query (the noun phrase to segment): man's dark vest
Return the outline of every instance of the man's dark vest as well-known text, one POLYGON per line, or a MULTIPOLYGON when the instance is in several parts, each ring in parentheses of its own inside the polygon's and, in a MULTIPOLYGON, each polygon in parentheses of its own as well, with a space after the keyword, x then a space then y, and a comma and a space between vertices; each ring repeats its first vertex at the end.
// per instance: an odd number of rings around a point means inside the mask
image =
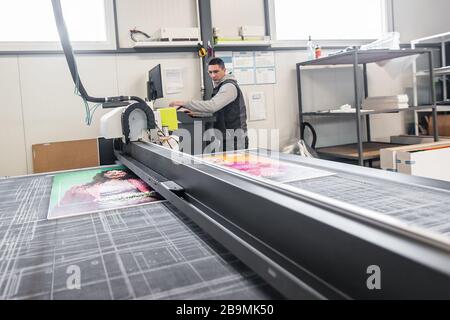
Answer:
MULTIPOLYGON (((227 130, 233 129, 232 130, 242 129, 246 134, 247 130, 247 118, 245 102, 243 94, 236 81, 231 79, 229 79, 224 81, 214 88, 212 96, 213 97, 217 94, 222 86, 229 83, 235 86, 237 90, 238 94, 236 99, 232 102, 220 110, 215 113, 216 121, 214 127, 222 133, 223 137, 227 137, 227 130)), ((248 141, 246 137, 245 142, 245 148, 249 147, 248 146, 248 141)), ((224 141, 224 146, 226 145, 226 141, 224 141)))

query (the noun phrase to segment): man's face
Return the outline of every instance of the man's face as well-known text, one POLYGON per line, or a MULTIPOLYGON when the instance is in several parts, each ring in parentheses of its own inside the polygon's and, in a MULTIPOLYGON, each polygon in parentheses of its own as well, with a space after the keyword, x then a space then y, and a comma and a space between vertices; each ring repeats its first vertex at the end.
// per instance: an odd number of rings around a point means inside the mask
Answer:
POLYGON ((226 75, 226 70, 224 67, 223 69, 218 65, 209 65, 208 68, 208 72, 211 78, 214 82, 218 82, 219 81, 226 75))

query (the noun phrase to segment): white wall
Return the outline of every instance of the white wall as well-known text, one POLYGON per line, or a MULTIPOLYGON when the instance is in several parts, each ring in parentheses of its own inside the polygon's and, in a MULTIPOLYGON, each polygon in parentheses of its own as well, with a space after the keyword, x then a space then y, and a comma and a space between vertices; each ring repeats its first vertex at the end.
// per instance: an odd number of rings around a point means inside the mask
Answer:
MULTIPOLYGON (((256 86, 254 85, 252 86, 241 86, 241 88, 248 106, 248 96, 250 92, 263 92, 265 96, 266 104, 266 120, 256 121, 248 121, 248 128, 256 130, 265 129, 277 129, 277 118, 279 114, 278 110, 276 110, 275 97, 275 90, 273 85, 260 85, 256 86)), ((270 149, 275 146, 270 145, 270 135, 266 136, 261 133, 258 137, 253 137, 250 140, 250 148, 257 148, 257 147, 270 149)))
POLYGON ((21 90, 20 83, 20 76, 17 56, 5 56, 0 59, 0 91, 2 98, 0 102, 0 110, 1 114, 0 121, 0 131, 1 135, 0 144, 0 176, 5 175, 21 175, 27 173, 25 139, 22 112, 21 90))
MULTIPOLYGON (((84 109, 80 98, 73 94, 74 86, 69 74, 67 65, 64 56, 20 56, 19 60, 25 132, 28 169, 31 174, 32 162, 31 145, 50 142, 95 138, 99 135, 99 126, 97 120, 90 128, 84 124, 84 109)), ((83 56, 78 58, 80 75, 89 93, 95 96, 118 95, 115 61, 115 56, 83 56)), ((104 111, 100 110, 95 116, 96 120, 104 111)))
POLYGON ((235 37, 239 36, 239 27, 244 26, 260 26, 265 27, 264 0, 211 0, 212 20, 213 27, 219 28, 221 37, 235 37))
MULTIPOLYGON (((91 128, 84 124, 83 106, 81 100, 73 94, 73 87, 67 66, 62 55, 21 55, 17 56, 0 56, 0 91, 2 96, 0 125, 2 136, 9 139, 0 139, 0 175, 15 175, 32 173, 31 145, 39 143, 90 138, 99 136, 97 120, 91 128)), ((181 99, 200 98, 200 71, 198 58, 192 53, 168 54, 139 54, 83 55, 78 57, 81 76, 91 94, 99 95, 131 94, 141 96, 146 96, 145 82, 148 70, 161 62, 164 68, 183 67, 185 88, 181 94, 167 97, 167 99, 181 99)), ((246 86, 242 88, 245 95, 252 91, 263 91, 266 95, 268 120, 248 123, 250 128, 279 128, 282 148, 298 135, 298 108, 295 64, 306 59, 305 51, 276 51, 277 81, 276 85, 246 86)), ((150 33, 162 26, 197 26, 196 0, 118 0, 119 36, 122 47, 131 46, 128 30, 135 27, 150 33)), ((403 35, 403 42, 432 33, 449 31, 449 23, 445 16, 450 9, 450 0, 395 0, 396 27, 403 35)), ((264 25, 264 11, 263 0, 212 0, 213 25, 219 27, 223 36, 237 36, 239 25, 264 25)), ((351 77, 343 71, 331 71, 327 73, 311 74, 305 88, 306 107, 321 107, 330 104, 352 103, 352 86, 351 77)), ((333 120, 320 121, 311 120, 319 132, 319 145, 341 144, 354 141, 356 129, 352 120, 337 123, 333 120)), ((372 66, 369 70, 369 90, 371 95, 402 94, 410 84, 410 78, 393 79, 386 71, 372 66)), ((404 119, 394 115, 375 117, 372 135, 381 138, 404 132, 404 119), (389 126, 385 124, 387 120, 396 122, 389 126), (386 131, 387 127, 394 128, 392 132, 386 131)), ((99 120, 102 110, 94 118, 99 120)))
POLYGON ((198 27, 197 10, 196 0, 116 0, 117 7, 119 38, 120 47, 128 48, 133 46, 133 41, 130 39, 129 30, 136 28, 141 31, 145 32, 151 36, 157 29, 164 27, 198 27))
POLYGON ((401 32, 401 41, 408 44, 411 40, 445 32, 450 32, 450 20, 447 15, 450 11, 450 0, 394 0, 394 19, 395 31, 401 32))
POLYGON ((159 54, 117 55, 117 70, 118 76, 117 78, 119 91, 128 95, 135 95, 141 97, 146 97, 147 93, 146 88, 146 82, 148 79, 148 71, 158 64, 162 64, 163 82, 164 84, 164 69, 171 68, 178 68, 182 69, 183 75, 184 88, 181 93, 169 95, 165 92, 163 101, 157 102, 165 104, 174 99, 180 100, 191 99, 201 99, 200 76, 200 65, 199 58, 193 53, 161 53, 159 54))
MULTIPOLYGON (((31 149, 33 144, 95 138, 99 137, 99 119, 106 111, 99 109, 95 115, 93 125, 89 127, 84 122, 84 106, 81 99, 74 94, 74 88, 65 59, 62 55, 38 55, 36 56, 0 56, 0 91, 4 98, 0 104, 2 115, 0 121, 1 133, 4 138, 0 140, 0 175, 20 175, 33 173, 32 156, 31 149)), ((146 83, 148 70, 158 64, 162 65, 163 70, 167 68, 179 67, 183 69, 185 87, 180 95, 166 95, 166 99, 200 98, 200 75, 198 58, 193 54, 175 54, 109 55, 82 55, 77 57, 81 78, 89 93, 94 96, 111 96, 120 94, 146 96, 146 83)))

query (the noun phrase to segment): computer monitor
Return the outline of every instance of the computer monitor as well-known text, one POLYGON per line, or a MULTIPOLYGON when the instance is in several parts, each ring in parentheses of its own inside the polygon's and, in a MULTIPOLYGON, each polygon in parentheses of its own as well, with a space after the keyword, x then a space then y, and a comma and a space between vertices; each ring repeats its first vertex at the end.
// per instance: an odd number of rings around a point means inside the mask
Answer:
POLYGON ((163 98, 162 78, 161 71, 161 65, 157 65, 157 66, 150 70, 149 72, 149 76, 147 84, 147 97, 149 101, 153 101, 157 99, 163 98))

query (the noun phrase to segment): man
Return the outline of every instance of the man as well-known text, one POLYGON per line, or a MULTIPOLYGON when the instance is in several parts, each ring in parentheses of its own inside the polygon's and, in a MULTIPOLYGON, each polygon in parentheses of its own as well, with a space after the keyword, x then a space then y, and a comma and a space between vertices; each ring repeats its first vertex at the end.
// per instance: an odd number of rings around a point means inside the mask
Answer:
POLYGON ((221 142, 221 149, 225 151, 230 150, 246 149, 248 148, 246 107, 244 97, 234 76, 228 75, 223 61, 219 58, 213 58, 209 63, 208 68, 208 72, 214 84, 212 99, 205 101, 192 101, 188 102, 182 101, 175 101, 170 104, 171 107, 184 107, 188 112, 211 113, 217 118, 214 126, 220 133, 223 137, 218 137, 221 142))

